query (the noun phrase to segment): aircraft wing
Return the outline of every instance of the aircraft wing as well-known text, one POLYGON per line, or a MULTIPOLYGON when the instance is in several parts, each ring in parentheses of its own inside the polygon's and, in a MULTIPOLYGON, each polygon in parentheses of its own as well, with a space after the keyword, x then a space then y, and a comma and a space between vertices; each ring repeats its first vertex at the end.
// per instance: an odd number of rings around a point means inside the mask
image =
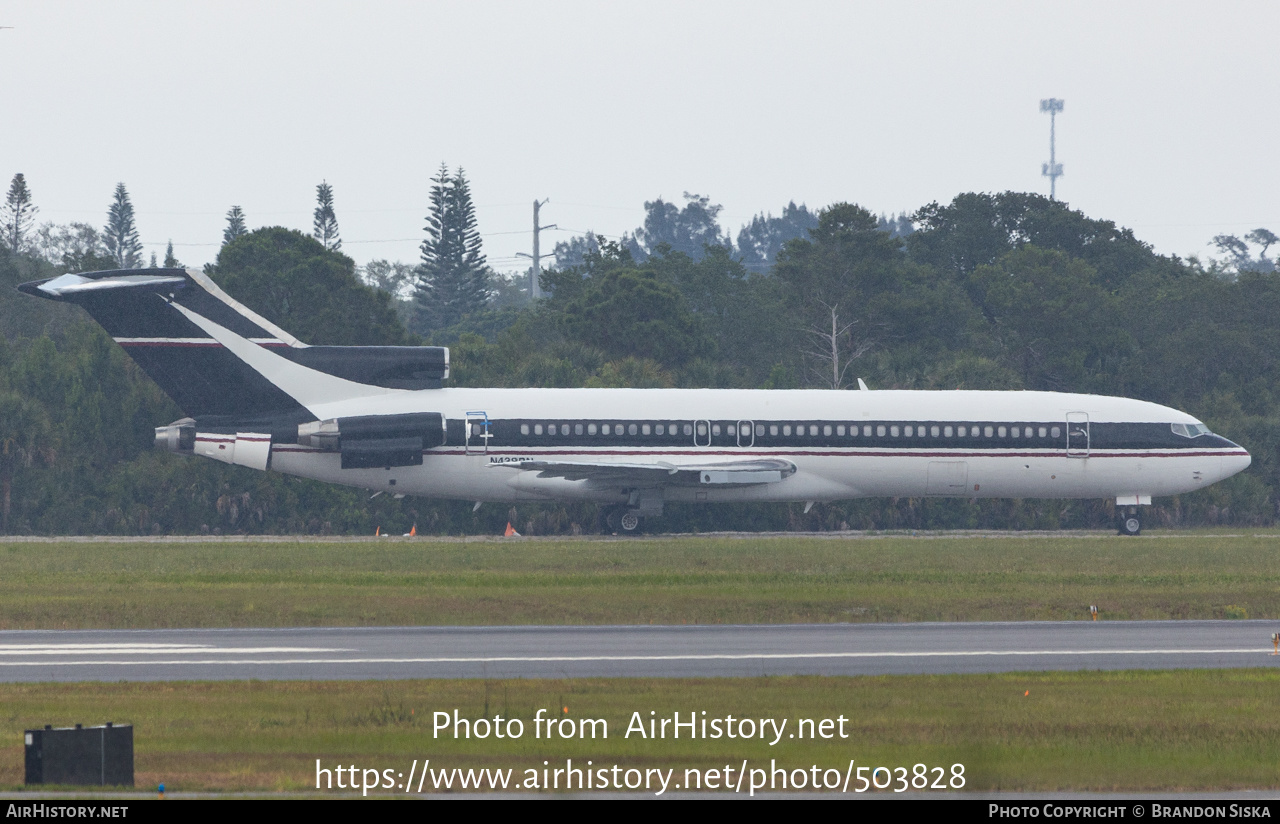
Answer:
POLYGON ((600 485, 657 487, 662 486, 739 485, 775 483, 795 474, 796 468, 790 461, 778 459, 762 459, 742 461, 676 465, 660 461, 637 463, 532 460, 492 465, 539 473, 538 477, 589 481, 600 485))

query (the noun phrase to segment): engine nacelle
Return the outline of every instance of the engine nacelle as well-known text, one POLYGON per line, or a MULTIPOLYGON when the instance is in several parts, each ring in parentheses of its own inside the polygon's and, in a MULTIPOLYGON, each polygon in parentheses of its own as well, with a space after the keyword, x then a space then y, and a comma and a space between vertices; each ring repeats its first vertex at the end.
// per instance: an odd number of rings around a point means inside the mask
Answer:
POLYGON ((174 422, 169 425, 155 428, 155 444, 156 448, 183 454, 189 454, 193 453, 196 436, 196 424, 194 419, 187 417, 174 422))
POLYGON ((356 416, 306 423, 298 425, 298 444, 329 452, 340 452, 342 469, 422 465, 422 451, 445 443, 446 430, 444 416, 440 413, 409 413, 394 415, 356 416))

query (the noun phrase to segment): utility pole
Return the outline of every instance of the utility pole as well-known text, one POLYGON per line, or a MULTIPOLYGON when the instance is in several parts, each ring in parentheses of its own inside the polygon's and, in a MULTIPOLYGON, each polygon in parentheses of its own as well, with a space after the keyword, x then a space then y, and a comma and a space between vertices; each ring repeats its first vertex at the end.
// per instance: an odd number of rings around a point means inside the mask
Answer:
POLYGON ((1055 152, 1055 115, 1063 110, 1064 100, 1051 98, 1040 100, 1040 111, 1050 113, 1051 120, 1050 161, 1042 166, 1042 175, 1050 178, 1051 184, 1051 200, 1055 200, 1056 192, 1056 179, 1064 174, 1062 164, 1056 163, 1055 152))
POLYGON ((554 224, 540 227, 539 218, 540 207, 550 201, 548 197, 540 202, 536 198, 533 204, 533 240, 532 255, 517 253, 517 257, 525 257, 531 259, 532 263, 531 276, 531 299, 536 300, 542 297, 539 281, 541 269, 540 260, 542 256, 540 252, 540 232, 543 230, 559 228, 554 224))

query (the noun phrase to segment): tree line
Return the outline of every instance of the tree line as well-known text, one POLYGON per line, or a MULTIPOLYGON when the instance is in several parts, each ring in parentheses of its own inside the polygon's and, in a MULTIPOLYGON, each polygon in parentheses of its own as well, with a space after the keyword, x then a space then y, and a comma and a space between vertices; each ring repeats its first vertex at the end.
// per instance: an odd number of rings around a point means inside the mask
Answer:
MULTIPOLYGON (((686 195, 683 205, 649 201, 643 226, 621 237, 582 236, 556 245, 556 266, 542 272, 543 299, 533 303, 520 279, 495 275, 485 260, 465 174, 442 166, 433 182, 419 262, 377 261, 358 268, 341 250, 332 188, 320 184, 312 234, 278 226, 249 230, 238 206, 228 213, 223 247, 207 272, 231 294, 311 344, 445 344, 452 347, 453 386, 851 388, 860 377, 875 389, 1046 389, 1138 397, 1189 411, 1252 452, 1251 470, 1201 492, 1155 502, 1151 524, 1273 524, 1277 518, 1276 406, 1280 385, 1280 282, 1267 262, 1264 229, 1246 236, 1261 252, 1206 263, 1157 254, 1128 230, 1033 193, 968 193, 891 218, 845 202, 814 211, 790 203, 778 216, 760 215, 733 237, 718 225, 719 208, 703 195, 686 195)), ((370 532, 376 528, 458 533, 498 531, 511 519, 522 532, 563 533, 596 529, 596 508, 582 503, 484 507, 381 496, 155 452, 151 428, 180 414, 78 309, 19 296, 10 287, 24 280, 96 268, 127 244, 127 233, 110 248, 81 229, 32 227, 29 193, 19 232, 12 203, 3 214, 0 308, 0 466, 5 532, 370 532), (42 247, 42 231, 62 245, 42 247)), ((668 530, 1110 526, 1109 505, 1104 501, 878 499, 819 505, 807 514, 789 505, 670 506, 655 527, 668 530)))

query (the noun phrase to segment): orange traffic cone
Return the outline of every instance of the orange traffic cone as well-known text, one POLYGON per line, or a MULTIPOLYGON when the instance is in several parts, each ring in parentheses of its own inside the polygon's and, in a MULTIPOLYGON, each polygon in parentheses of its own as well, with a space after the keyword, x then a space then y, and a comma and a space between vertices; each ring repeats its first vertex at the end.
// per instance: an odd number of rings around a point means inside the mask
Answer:
POLYGON ((416 523, 411 527, 411 531, 408 534, 408 536, 412 537, 416 536, 416 523))
POLYGON ((520 533, 517 532, 509 521, 503 536, 508 537, 520 537, 520 533))

